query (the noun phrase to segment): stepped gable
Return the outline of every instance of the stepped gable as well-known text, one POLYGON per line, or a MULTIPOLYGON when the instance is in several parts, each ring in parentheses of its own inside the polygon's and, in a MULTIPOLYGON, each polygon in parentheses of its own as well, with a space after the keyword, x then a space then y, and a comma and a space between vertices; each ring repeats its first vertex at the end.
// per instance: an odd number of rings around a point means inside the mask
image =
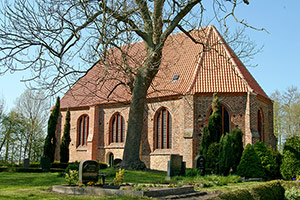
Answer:
MULTIPOLYGON (((203 93, 212 93, 217 92, 222 93, 253 92, 266 98, 269 98, 246 68, 221 36, 213 25, 208 27, 193 31, 190 34, 200 42, 195 43, 183 33, 177 33, 169 36, 163 49, 163 55, 159 71, 154 79, 152 84, 149 89, 147 98, 170 97, 168 96, 203 93)), ((64 96, 61 101, 61 108, 74 107, 83 107, 98 104, 104 104, 120 102, 129 102, 131 97, 129 86, 120 85, 120 80, 126 83, 126 69, 122 63, 124 63, 124 56, 116 49, 112 49, 110 56, 109 63, 104 64, 96 63, 84 76, 80 78, 64 96), (119 70, 121 65, 122 70, 119 70), (115 92, 111 93, 112 89, 115 92)), ((138 42, 121 48, 127 52, 126 62, 128 66, 137 66, 142 65, 145 59, 145 50, 143 42, 138 42)))

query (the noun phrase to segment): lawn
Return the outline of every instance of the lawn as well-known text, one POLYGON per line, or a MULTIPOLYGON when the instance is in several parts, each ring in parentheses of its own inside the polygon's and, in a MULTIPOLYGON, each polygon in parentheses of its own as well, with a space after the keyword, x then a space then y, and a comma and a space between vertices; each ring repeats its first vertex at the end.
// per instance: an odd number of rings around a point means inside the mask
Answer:
MULTIPOLYGON (((29 200, 48 199, 58 200, 62 199, 66 200, 73 199, 113 199, 150 199, 146 197, 141 198, 128 196, 122 197, 119 196, 103 197, 78 196, 70 195, 58 194, 51 192, 51 185, 60 185, 65 184, 65 180, 63 176, 58 173, 24 173, 2 172, 0 174, 0 199, 18 199, 22 200, 31 199, 29 200)), ((175 177, 171 179, 170 183, 180 185, 193 184, 197 190, 213 192, 217 190, 224 192, 247 188, 263 183, 261 182, 241 182, 237 176, 220 177, 215 175, 210 176, 200 177, 175 177)), ((164 179, 166 175, 166 172, 158 171, 141 171, 125 170, 124 183, 153 184, 160 184, 167 183, 164 179)), ((100 171, 108 175, 106 179, 108 183, 113 180, 116 170, 111 168, 100 171)))
POLYGON ((50 189, 52 185, 56 185, 65 184, 64 178, 57 173, 18 173, 0 172, 0 199, 27 200, 27 199, 34 200, 46 199, 59 200, 84 199, 82 200, 89 199, 93 200, 95 199, 99 200, 104 199, 112 200, 117 199, 125 199, 123 200, 130 199, 150 199, 146 197, 144 198, 129 197, 131 196, 123 197, 117 196, 105 197, 101 197, 79 196, 59 194, 53 193, 50 189))

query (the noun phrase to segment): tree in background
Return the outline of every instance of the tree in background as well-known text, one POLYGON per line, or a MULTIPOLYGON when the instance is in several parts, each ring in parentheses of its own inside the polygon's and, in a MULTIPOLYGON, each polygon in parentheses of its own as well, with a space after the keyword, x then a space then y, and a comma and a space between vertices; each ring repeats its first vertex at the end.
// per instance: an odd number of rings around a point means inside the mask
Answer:
POLYGON ((255 151, 253 146, 251 144, 247 144, 245 149, 242 155, 241 160, 237 168, 237 174, 243 177, 248 178, 264 178, 265 176, 265 172, 261 165, 261 161, 259 157, 255 151))
MULTIPOLYGON (((206 8, 211 8, 214 14, 213 18, 222 23, 220 26, 225 27, 225 36, 229 33, 228 27, 232 20, 242 25, 242 29, 246 27, 252 27, 236 17, 235 12, 239 4, 249 4, 248 0, 229 1, 225 0, 209 1, 207 6, 200 0, 185 0, 181 1, 167 0, 159 0, 147 1, 141 0, 131 1, 125 0, 115 1, 111 0, 103 1, 74 1, 34 0, 30 1, 14 0, 13 3, 6 1, 1 5, 0 38, 0 63, 4 65, 1 72, 30 69, 34 76, 28 79, 37 81, 39 87, 49 90, 52 94, 72 86, 79 76, 85 74, 92 63, 99 62, 105 70, 110 67, 109 62, 114 59, 111 49, 118 50, 124 59, 120 63, 118 71, 121 75, 115 78, 116 83, 111 92, 119 86, 126 86, 131 95, 128 124, 125 146, 121 168, 145 168, 145 164, 139 159, 140 144, 143 127, 143 115, 146 102, 147 92, 153 80, 160 68, 162 57, 162 50, 170 34, 180 30, 196 43, 201 44, 204 50, 208 49, 214 51, 214 46, 209 47, 199 39, 191 36, 190 30, 197 29, 204 25, 203 21, 206 8), (142 40, 146 54, 144 58, 138 59, 140 62, 129 64, 126 49, 120 47, 129 47, 133 42, 142 40), (34 52, 27 57, 29 52, 34 52)), ((241 52, 236 55, 241 58, 253 55, 253 43, 244 41, 237 44, 241 52)), ((99 77, 98 85, 108 77, 99 77)), ((239 38, 242 34, 235 34, 233 36, 239 38)))
POLYGON ((276 91, 271 95, 271 99, 274 100, 274 133, 278 140, 278 142, 279 150, 282 151, 282 141, 283 141, 288 138, 295 136, 300 136, 300 128, 299 124, 300 118, 300 93, 297 87, 293 86, 291 86, 286 89, 283 93, 276 91))
MULTIPOLYGON (((48 114, 49 106, 45 99, 45 95, 40 91, 35 91, 27 89, 16 101, 16 112, 20 113, 26 120, 28 124, 28 128, 25 139, 25 146, 24 157, 31 159, 31 155, 32 153, 33 147, 40 146, 40 139, 45 137, 44 132, 48 114)), ((42 150, 38 150, 40 152, 42 150)))
POLYGON ((69 145, 71 141, 70 134, 70 110, 68 107, 66 114, 65 124, 64 126, 63 135, 60 146, 60 162, 63 163, 68 163, 69 161, 69 145))
POLYGON ((298 136, 294 136, 292 137, 287 139, 284 145, 283 152, 282 164, 280 168, 283 178, 287 180, 291 180, 291 179, 296 177, 296 175, 299 175, 300 171, 300 137, 298 136))
POLYGON ((56 129, 58 121, 59 115, 60 103, 60 99, 61 98, 57 97, 56 103, 49 118, 48 123, 47 134, 44 145, 44 157, 48 157, 50 160, 50 162, 53 162, 54 160, 56 144, 57 139, 56 138, 56 129))

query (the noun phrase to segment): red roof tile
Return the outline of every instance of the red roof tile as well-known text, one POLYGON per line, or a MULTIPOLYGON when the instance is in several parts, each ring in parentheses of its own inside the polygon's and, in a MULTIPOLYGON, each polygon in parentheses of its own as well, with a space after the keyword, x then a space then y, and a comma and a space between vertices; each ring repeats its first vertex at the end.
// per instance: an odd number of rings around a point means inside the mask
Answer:
MULTIPOLYGON (((203 50, 202 44, 196 44, 183 33, 179 33, 170 35, 163 49, 163 55, 159 71, 153 81, 148 91, 148 98, 162 97, 176 95, 222 92, 230 93, 237 92, 254 92, 267 98, 268 97, 242 63, 237 57, 218 32, 213 25, 212 26, 191 32, 192 36, 209 47, 203 50), (173 80, 174 75, 178 75, 178 80, 173 80)), ((61 100, 61 108, 74 107, 80 107, 115 102, 125 102, 130 101, 131 96, 129 87, 124 85, 118 85, 120 79, 123 81, 128 79, 121 54, 119 50, 113 48, 111 56, 107 65, 97 63, 81 78, 77 81, 61 100), (121 65, 123 70, 119 70, 121 65), (113 93, 110 92, 114 89, 113 93)), ((145 59, 145 50, 143 42, 139 42, 122 48, 129 52, 126 61, 128 66, 132 66, 135 70, 145 59)))

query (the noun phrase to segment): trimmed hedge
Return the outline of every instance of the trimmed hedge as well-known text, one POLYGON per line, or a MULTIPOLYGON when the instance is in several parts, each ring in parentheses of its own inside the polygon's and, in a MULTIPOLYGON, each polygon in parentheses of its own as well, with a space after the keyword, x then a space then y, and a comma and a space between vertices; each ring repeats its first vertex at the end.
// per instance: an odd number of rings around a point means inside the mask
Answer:
POLYGON ((244 190, 239 190, 226 193, 224 193, 216 197, 211 198, 208 200, 283 200, 285 191, 280 181, 272 181, 264 184, 259 185, 249 189, 250 190, 242 189, 244 190))

